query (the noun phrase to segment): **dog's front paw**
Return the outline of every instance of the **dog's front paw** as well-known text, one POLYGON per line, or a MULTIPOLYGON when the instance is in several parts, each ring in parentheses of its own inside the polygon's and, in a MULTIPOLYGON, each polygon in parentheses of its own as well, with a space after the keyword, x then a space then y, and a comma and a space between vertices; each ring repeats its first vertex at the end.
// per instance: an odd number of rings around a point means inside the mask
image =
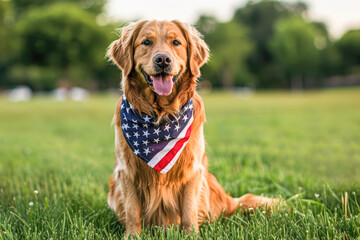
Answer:
POLYGON ((132 237, 139 238, 139 236, 141 232, 133 231, 126 231, 125 235, 125 239, 132 239, 132 237))
POLYGON ((199 229, 198 224, 187 223, 183 223, 183 230, 187 230, 186 231, 188 234, 192 232, 194 230, 197 234, 199 231, 199 229))
POLYGON ((141 226, 135 226, 131 227, 126 227, 125 238, 127 239, 131 239, 132 237, 133 236, 137 238, 138 238, 141 233, 142 229, 141 226))

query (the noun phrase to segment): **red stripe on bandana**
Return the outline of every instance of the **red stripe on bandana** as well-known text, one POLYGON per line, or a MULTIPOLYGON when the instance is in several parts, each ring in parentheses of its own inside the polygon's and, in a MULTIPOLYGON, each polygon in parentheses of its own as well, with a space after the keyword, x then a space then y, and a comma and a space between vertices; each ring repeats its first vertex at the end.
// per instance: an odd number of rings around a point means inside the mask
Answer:
POLYGON ((187 142, 190 136, 191 132, 192 125, 190 125, 186 132, 186 134, 184 138, 180 139, 170 151, 154 166, 154 169, 160 172, 163 169, 169 164, 178 152, 181 149, 185 142, 187 142))

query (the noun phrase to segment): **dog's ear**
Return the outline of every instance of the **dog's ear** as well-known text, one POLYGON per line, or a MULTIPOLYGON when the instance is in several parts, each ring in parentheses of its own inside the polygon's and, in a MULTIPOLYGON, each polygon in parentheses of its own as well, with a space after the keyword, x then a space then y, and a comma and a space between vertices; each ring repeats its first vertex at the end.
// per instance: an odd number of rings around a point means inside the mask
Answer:
POLYGON ((112 42, 107 51, 106 55, 109 59, 109 60, 114 62, 122 71, 124 76, 129 76, 132 71, 134 63, 134 42, 141 28, 145 23, 147 21, 143 21, 139 22, 131 23, 121 29, 121 33, 119 39, 112 42))
POLYGON ((188 67, 190 71, 190 74, 196 77, 200 76, 200 67, 208 61, 209 53, 209 49, 207 45, 202 38, 202 34, 195 28, 187 24, 184 24, 178 21, 173 21, 182 31, 185 36, 188 43, 187 49, 188 59, 188 67))
POLYGON ((189 30, 190 38, 188 49, 188 56, 190 69, 193 76, 198 77, 200 74, 200 67, 208 61, 209 53, 209 49, 207 45, 202 38, 202 36, 200 32, 196 29, 194 27, 190 27, 190 32, 189 30))

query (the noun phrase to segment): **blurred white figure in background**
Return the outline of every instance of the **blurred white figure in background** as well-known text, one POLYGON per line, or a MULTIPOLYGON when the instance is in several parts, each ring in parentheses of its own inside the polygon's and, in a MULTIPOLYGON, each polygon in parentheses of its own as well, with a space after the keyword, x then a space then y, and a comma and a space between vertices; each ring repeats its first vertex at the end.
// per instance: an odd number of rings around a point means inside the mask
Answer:
POLYGON ((14 102, 23 102, 28 101, 31 99, 32 95, 32 91, 29 87, 21 85, 22 86, 17 86, 17 87, 13 89, 8 92, 8 100, 14 102))
POLYGON ((250 99, 254 94, 254 90, 252 88, 246 87, 239 87, 235 88, 236 95, 242 99, 245 100, 250 99))
POLYGON ((60 87, 61 88, 57 88, 53 90, 53 97, 54 97, 56 101, 65 101, 67 99, 68 95, 68 90, 66 88, 60 87))
POLYGON ((73 87, 72 89, 71 87, 70 94, 69 92, 70 98, 74 101, 84 101, 88 98, 89 92, 85 89, 77 87, 73 87))

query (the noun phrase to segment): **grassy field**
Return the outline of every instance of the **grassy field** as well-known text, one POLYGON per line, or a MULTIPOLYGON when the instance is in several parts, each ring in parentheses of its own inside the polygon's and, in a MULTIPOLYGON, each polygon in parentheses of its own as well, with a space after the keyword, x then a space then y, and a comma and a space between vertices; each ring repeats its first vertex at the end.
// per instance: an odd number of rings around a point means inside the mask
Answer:
MULTIPOLYGON (((247 217, 240 211, 228 219, 220 219, 202 226, 199 234, 186 235, 175 226, 167 231, 160 227, 146 228, 141 235, 142 239, 341 239, 360 239, 360 88, 297 93, 258 93, 248 99, 233 93, 203 93, 207 115, 205 130, 209 160, 209 169, 232 196, 239 196, 249 192, 269 196, 280 196, 286 200, 289 208, 277 211, 270 217, 258 211, 247 217)), ((83 103, 69 102, 55 102, 48 99, 38 98, 26 103, 8 103, 4 97, 0 98, 0 239, 116 239, 124 236, 124 226, 119 224, 115 216, 106 204, 107 180, 111 174, 114 162, 113 146, 114 132, 110 125, 116 102, 115 96, 98 95, 83 103)))

